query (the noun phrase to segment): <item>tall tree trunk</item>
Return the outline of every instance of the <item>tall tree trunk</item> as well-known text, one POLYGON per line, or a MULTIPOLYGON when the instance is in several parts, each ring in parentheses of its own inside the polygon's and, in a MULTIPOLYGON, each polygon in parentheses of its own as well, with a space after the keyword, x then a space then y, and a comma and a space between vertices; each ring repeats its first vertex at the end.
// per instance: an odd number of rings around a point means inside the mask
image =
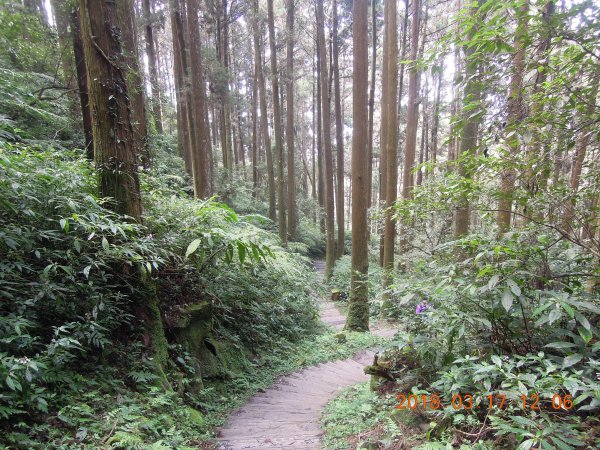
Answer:
MULTIPOLYGON (((473 110, 480 101, 481 93, 481 88, 478 76, 478 63, 475 52, 475 47, 471 46, 464 46, 465 74, 466 83, 464 88, 463 99, 463 104, 461 112, 463 124, 460 137, 458 140, 456 159, 458 159, 463 155, 473 154, 477 146, 477 136, 482 115, 473 115, 473 110)), ((470 224, 470 206, 468 200, 468 193, 463 191, 458 200, 458 205, 454 217, 454 237, 459 238, 469 233, 470 224)), ((458 175, 465 178, 472 178, 472 173, 468 168, 468 164, 463 162, 458 165, 458 175)), ((482 0, 478 0, 470 9, 470 13, 473 17, 477 17, 482 0)), ((474 27, 469 30, 468 40, 473 39, 478 30, 474 27)))
POLYGON ((251 160, 253 185, 253 197, 257 199, 259 191, 259 178, 260 176, 258 166, 259 142, 260 142, 258 126, 258 72, 260 69, 256 63, 256 56, 254 56, 254 74, 252 80, 252 98, 251 107, 252 129, 252 156, 251 160))
POLYGON ((88 159, 93 160, 94 156, 93 134, 91 113, 89 101, 88 82, 81 27, 81 17, 77 8, 71 12, 71 24, 73 44, 74 57, 77 76, 77 84, 79 92, 79 97, 82 115, 82 120, 85 142, 85 148, 88 159))
POLYGON ((334 237, 334 201, 333 178, 333 163, 331 143, 331 115, 329 97, 329 88, 327 64, 327 57, 325 37, 325 21, 323 7, 323 0, 317 0, 317 38, 321 56, 321 65, 320 70, 322 115, 323 131, 323 149, 325 176, 324 175, 325 194, 326 216, 326 254, 325 279, 329 279, 333 269, 335 260, 334 237))
POLYGON ((126 77, 128 84, 132 110, 134 121, 134 135, 137 154, 144 166, 149 167, 150 161, 147 119, 144 95, 143 80, 139 63, 137 29, 135 20, 133 0, 123 0, 118 3, 121 31, 121 41, 123 48, 124 61, 127 66, 128 70, 126 77))
POLYGON ((187 173, 191 176, 193 176, 192 162, 191 158, 193 149, 192 141, 193 129, 193 123, 189 122, 190 98, 190 94, 187 81, 188 77, 188 70, 185 37, 182 13, 182 5, 179 0, 169 0, 173 48, 174 79, 177 105, 177 115, 178 143, 181 155, 184 160, 187 173))
POLYGON ((258 6, 258 0, 253 1, 254 8, 252 21, 255 63, 257 70, 260 112, 260 124, 266 156, 267 166, 267 175, 269 198, 269 216, 271 220, 276 221, 276 204, 275 187, 274 168, 271 141, 269 132, 268 119, 266 86, 263 69, 262 56, 258 18, 259 13, 258 6))
POLYGON ((287 112, 286 135, 287 141, 288 197, 288 232, 290 240, 296 240, 297 236, 296 188, 296 184, 294 142, 294 0, 287 0, 286 5, 287 11, 286 20, 287 34, 286 38, 287 48, 286 87, 287 112))
POLYGON ((318 193, 319 215, 320 229, 323 234, 325 233, 325 217, 322 210, 325 208, 325 195, 324 188, 325 184, 324 179, 323 156, 323 142, 322 119, 322 106, 321 73, 322 57, 318 40, 316 38, 317 72, 317 94, 316 98, 317 110, 317 159, 318 181, 318 193))
POLYGON ((267 0, 268 12, 268 24, 270 48, 273 113, 274 130, 275 134, 275 151, 277 163, 277 193, 279 236, 285 246, 287 242, 285 192, 284 165, 283 137, 278 76, 277 61, 277 50, 276 45, 274 23, 273 0, 267 0))
POLYGON ((80 123, 81 113, 80 105, 77 96, 77 83, 73 50, 73 38, 71 35, 74 29, 69 26, 73 12, 73 8, 70 4, 55 0, 52 0, 51 3, 54 15, 58 39, 60 59, 63 76, 64 87, 67 89, 67 94, 69 102, 69 107, 71 115, 70 119, 72 120, 75 127, 78 128, 80 123))
POLYGON ((353 331, 367 331, 369 327, 368 281, 368 239, 367 218, 368 190, 366 184, 368 180, 368 142, 368 99, 367 95, 368 83, 368 46, 367 42, 368 26, 368 0, 354 0, 352 8, 353 14, 353 87, 352 91, 353 101, 352 170, 352 256, 351 289, 348 313, 345 325, 345 329, 353 331))
POLYGON ((367 189, 369 190, 368 205, 369 209, 372 205, 372 196, 371 192, 373 188, 372 185, 373 163, 374 117, 374 105, 376 73, 377 34, 377 23, 376 0, 372 0, 371 3, 372 34, 371 47, 371 74, 369 94, 368 105, 368 176, 367 189))
MULTIPOLYGON (((569 183, 573 194, 575 196, 579 190, 582 171, 588 146, 594 130, 589 128, 589 122, 597 107, 596 102, 600 79, 600 75, 594 74, 592 80, 592 86, 589 92, 587 100, 587 107, 584 114, 582 114, 578 121, 579 134, 576 141, 574 154, 569 183)), ((562 226, 568 230, 572 229, 571 221, 573 220, 575 213, 574 208, 576 199, 574 198, 569 202, 567 202, 562 226)))
MULTIPOLYGON (((336 257, 340 258, 344 253, 345 230, 344 223, 344 151, 341 98, 340 89, 339 58, 338 16, 337 9, 337 0, 333 0, 333 20, 332 41, 333 73, 334 81, 336 145, 337 167, 336 211, 337 225, 337 248, 336 257)), ((367 196, 370 198, 370 191, 367 196)))
POLYGON ((157 70, 157 58, 154 41, 154 34, 151 10, 150 4, 150 0, 144 0, 142 1, 145 24, 145 45, 148 62, 148 67, 149 71, 152 97, 152 105, 154 122, 156 130, 159 134, 163 133, 161 102, 160 88, 157 70))
POLYGON ((431 131, 431 153, 430 158, 433 164, 437 163, 438 141, 439 119, 440 111, 440 107, 442 87, 444 68, 444 59, 440 57, 439 64, 439 71, 437 79, 435 94, 435 99, 433 109, 433 121, 431 131))
POLYGON ((383 266, 384 270, 382 304, 381 312, 384 316, 390 306, 390 298, 388 290, 393 280, 394 258, 396 227, 396 222, 393 217, 393 206, 396 200, 398 179, 397 154, 398 139, 397 110, 398 65, 395 63, 398 58, 397 9, 397 0, 385 0, 385 7, 384 23, 386 47, 384 49, 383 61, 389 61, 383 74, 383 82, 387 84, 387 98, 382 98, 382 122, 386 123, 386 130, 385 141, 381 143, 385 150, 388 160, 385 192, 385 196, 384 245, 383 266))
POLYGON ((193 138, 194 146, 192 154, 192 166, 194 182, 194 193, 197 198, 207 198, 211 196, 210 163, 209 156, 207 151, 208 139, 204 117, 205 86, 202 66, 201 43, 198 14, 199 10, 199 0, 186 0, 187 10, 187 18, 189 41, 190 72, 192 89, 192 97, 191 108, 195 126, 193 138))
MULTIPOLYGON (((417 97, 419 90, 419 81, 417 61, 419 46, 419 37, 421 6, 421 0, 413 0, 412 7, 411 38, 411 66, 409 70, 408 87, 407 123, 406 127, 403 170, 402 181, 402 199, 410 199, 413 183, 413 172, 415 160, 417 128, 418 124, 418 110, 419 106, 417 97)), ((405 235, 403 233, 401 241, 401 246, 404 252, 407 248, 408 243, 405 235)))
MULTIPOLYGON (((525 55, 528 19, 528 0, 525 0, 524 4, 518 10, 518 25, 515 34, 515 52, 513 62, 513 68, 507 104, 508 116, 507 131, 514 131, 520 124, 524 117, 523 104, 523 93, 522 86, 525 64, 525 55)), ((514 169, 509 168, 501 175, 500 186, 500 194, 497 217, 498 232, 501 236, 510 229, 516 174, 514 169)), ((515 133, 507 138, 511 159, 516 159, 519 149, 519 135, 515 133)))
POLYGON ((82 39, 88 79, 96 81, 89 84, 89 99, 91 112, 94 147, 94 156, 99 178, 99 192, 101 197, 111 197, 115 201, 109 204, 116 212, 128 215, 139 222, 142 213, 134 136, 126 77, 127 71, 126 62, 119 37, 119 16, 116 3, 99 0, 79 0, 79 9, 82 39))

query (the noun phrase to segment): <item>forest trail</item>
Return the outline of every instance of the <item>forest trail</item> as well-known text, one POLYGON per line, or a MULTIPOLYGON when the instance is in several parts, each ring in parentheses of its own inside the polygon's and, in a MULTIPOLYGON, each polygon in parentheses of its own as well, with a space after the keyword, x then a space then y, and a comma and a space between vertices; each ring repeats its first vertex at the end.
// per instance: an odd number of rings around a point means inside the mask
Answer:
MULTIPOLYGON (((319 422, 322 411, 326 404, 336 396, 342 388, 367 381, 370 377, 364 373, 363 368, 372 362, 374 351, 365 350, 357 353, 348 359, 323 363, 283 376, 267 390, 254 396, 248 403, 230 415, 227 424, 219 433, 219 449, 224 450, 259 449, 319 449, 322 433, 319 422)), ((343 329, 345 319, 333 302, 326 299, 321 304, 320 314, 322 322, 338 329, 343 329)), ((394 329, 386 323, 371 325, 373 334, 388 338, 394 334, 394 329)), ((324 270, 324 261, 315 261, 315 269, 321 283, 324 270)))

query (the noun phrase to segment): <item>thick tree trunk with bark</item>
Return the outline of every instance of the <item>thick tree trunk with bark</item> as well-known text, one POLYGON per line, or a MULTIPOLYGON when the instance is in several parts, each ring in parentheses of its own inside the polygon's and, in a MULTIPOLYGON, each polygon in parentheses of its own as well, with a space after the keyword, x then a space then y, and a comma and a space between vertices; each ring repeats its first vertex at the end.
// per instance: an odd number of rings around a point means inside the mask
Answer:
POLYGON ((284 158, 282 120, 280 104, 280 98, 277 63, 277 52, 275 36, 273 4, 273 0, 267 0, 268 14, 268 25, 270 48, 273 115, 275 139, 275 151, 277 166, 277 189, 278 217, 279 235, 284 245, 287 244, 286 215, 285 200, 284 158))
POLYGON ((119 36, 119 17, 116 4, 99 0, 79 0, 79 9, 82 39, 87 71, 87 79, 96 81, 89 84, 89 99, 91 112, 94 147, 94 156, 99 178, 99 192, 101 197, 111 197, 115 201, 109 204, 116 212, 129 215, 139 223, 142 213, 131 110, 126 80, 127 68, 119 36))
POLYGON ((368 0, 354 0, 352 9, 353 13, 353 88, 352 92, 353 100, 352 172, 352 262, 351 289, 349 306, 345 329, 353 331, 367 331, 369 327, 368 282, 368 239, 367 218, 368 190, 366 184, 369 178, 367 173, 368 167, 368 100, 367 96, 368 80, 367 72, 368 68, 368 47, 367 43, 368 25, 368 0))
POLYGON ((325 279, 329 279, 333 269, 335 260, 334 235, 334 201, 333 178, 333 163, 331 143, 331 115, 329 97, 329 86, 327 64, 327 57, 325 37, 325 20, 323 8, 323 0, 317 0, 317 39, 321 57, 321 65, 320 70, 322 115, 323 133, 323 154, 325 174, 324 174, 326 217, 326 256, 325 279))

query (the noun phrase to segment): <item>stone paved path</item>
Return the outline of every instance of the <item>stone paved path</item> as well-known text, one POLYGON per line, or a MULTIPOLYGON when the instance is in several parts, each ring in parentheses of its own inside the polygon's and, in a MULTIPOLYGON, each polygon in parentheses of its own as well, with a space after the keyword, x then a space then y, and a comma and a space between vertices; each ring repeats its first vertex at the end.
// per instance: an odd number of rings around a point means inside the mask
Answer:
MULTIPOLYGON (((373 361, 373 352, 367 350, 358 353, 349 359, 324 363, 304 369, 282 377, 272 386, 264 392, 256 395, 240 409, 230 415, 227 425, 219 432, 219 448, 223 450, 262 449, 319 449, 322 432, 319 425, 319 420, 324 406, 337 395, 342 388, 366 381, 369 377, 362 372, 364 367, 373 361)), ((339 329, 343 328, 344 318, 331 301, 322 303, 321 319, 324 323, 339 329)), ((373 333, 385 337, 392 337, 394 330, 385 325, 374 328, 373 333)), ((323 261, 316 261, 315 269, 322 278, 324 265, 323 261)))

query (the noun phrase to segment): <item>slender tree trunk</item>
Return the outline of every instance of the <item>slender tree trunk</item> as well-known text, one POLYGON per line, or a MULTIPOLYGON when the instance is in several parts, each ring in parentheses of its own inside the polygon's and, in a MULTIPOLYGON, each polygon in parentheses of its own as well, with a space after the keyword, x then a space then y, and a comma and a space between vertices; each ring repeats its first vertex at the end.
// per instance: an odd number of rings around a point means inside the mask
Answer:
POLYGON ((192 90, 192 100, 191 107, 195 125, 193 141, 195 143, 192 155, 192 164, 194 183, 194 192, 196 197, 201 198, 207 198, 211 196, 210 164, 207 149, 207 139, 206 126, 204 118, 205 85, 202 67, 201 54, 201 43, 198 14, 199 10, 199 0, 186 0, 190 55, 190 70, 192 90))
POLYGON ((398 139, 397 110, 398 66, 395 62, 398 58, 397 11, 397 0, 385 0, 384 28, 386 37, 383 60, 391 62, 386 65, 386 70, 383 74, 383 82, 387 84, 387 98, 382 98, 382 122, 386 122, 386 139, 382 144, 385 148, 388 162, 385 191, 386 206, 384 224, 384 247, 383 264, 384 272, 381 314, 385 315, 390 306, 390 298, 388 290, 393 280, 394 258, 396 227, 396 222, 393 217, 393 206, 396 200, 398 179, 397 154, 398 139))
POLYGON ((273 0, 267 0, 268 14, 268 24, 270 48, 273 112, 273 117, 275 137, 275 151, 277 163, 277 193, 279 234, 284 246, 287 244, 286 215, 285 194, 284 159, 282 121, 280 102, 280 98, 277 63, 277 53, 275 35, 274 23, 273 0))
POLYGON ((367 218, 368 190, 366 184, 368 180, 368 99, 367 95, 368 83, 368 47, 367 43, 368 25, 368 0, 354 0, 352 8, 353 14, 352 32, 353 38, 353 122, 352 153, 352 257, 351 289, 349 306, 345 329, 353 331, 367 331, 369 327, 368 281, 368 240, 367 218))
POLYGON ((154 41, 154 34, 151 10, 150 5, 150 0, 143 0, 142 4, 143 8, 145 24, 145 45, 148 62, 148 67, 149 71, 152 97, 152 105, 154 122, 156 130, 159 134, 163 133, 161 102, 160 88, 157 70, 157 59, 154 41))
POLYGON ((286 0, 287 13, 286 17, 287 35, 286 39, 287 47, 286 88, 287 94, 286 98, 287 102, 287 121, 286 125, 288 176, 288 232, 290 240, 296 240, 297 236, 296 188, 295 160, 294 139, 294 0, 286 0))
MULTIPOLYGON (((411 66, 409 70, 408 91, 407 123, 405 137, 404 160, 402 180, 402 199, 408 199, 412 196, 411 192, 413 184, 413 172, 415 160, 417 128, 418 124, 418 104, 419 80, 417 62, 419 46, 419 37, 421 6, 421 0, 413 0, 412 7, 411 38, 411 66)), ((408 243, 405 235, 403 235, 401 241, 401 246, 404 252, 407 249, 408 243)))
MULTIPOLYGON (((480 102, 481 93, 481 89, 478 77, 478 61, 477 61, 474 47, 464 46, 465 62, 465 79, 468 80, 464 88, 463 105, 461 113, 464 124, 462 128, 460 139, 458 139, 458 153, 455 158, 458 159, 462 156, 473 153, 477 147, 477 137, 482 115, 473 116, 474 105, 480 102)), ((466 192, 463 192, 458 201, 458 205, 454 218, 454 237, 459 238, 469 233, 470 224, 470 207, 466 192)), ((463 162, 458 165, 458 175, 465 178, 471 178, 472 174, 466 163, 463 162)), ((476 17, 482 0, 478 0, 471 8, 471 15, 476 17)), ((477 29, 473 28, 469 32, 469 40, 473 38, 477 32, 477 29)))
MULTIPOLYGON (((337 248, 336 257, 340 258, 344 253, 345 230, 344 223, 344 151, 341 98, 340 89, 339 58, 338 16, 337 11, 337 0, 333 0, 333 34, 332 38, 333 42, 332 48, 335 104, 335 123, 337 167, 336 211, 337 225, 337 248)), ((370 199, 370 192, 368 196, 370 199)))
POLYGON ((439 120, 440 110, 440 103, 442 87, 444 68, 444 61, 442 57, 439 61, 439 71, 436 85, 436 89, 435 100, 433 108, 433 120, 431 132, 431 153, 430 157, 433 164, 437 163, 438 141, 439 120))
POLYGON ((72 11, 71 18, 71 24, 75 65, 77 76, 77 84, 79 92, 79 97, 82 115, 82 120, 85 142, 85 148, 88 159, 94 160, 94 151, 92 121, 89 99, 88 82, 81 26, 81 17, 77 9, 72 11))
POLYGON ((421 132, 420 147, 418 165, 419 168, 416 173, 416 186, 421 186, 424 178, 423 169, 422 165, 426 159, 428 132, 429 121, 428 114, 428 104, 427 100, 428 92, 428 78, 426 75, 425 82, 423 92, 422 121, 421 132))
POLYGON ((73 11, 71 5, 62 1, 52 0, 51 3, 54 14, 54 18, 56 26, 58 41, 61 66, 63 74, 63 78, 64 86, 67 90, 71 119, 75 127, 78 128, 80 123, 81 113, 80 105, 77 96, 77 79, 75 75, 75 66, 73 50, 73 37, 71 36, 73 29, 69 27, 73 11))
POLYGON ((323 159, 323 143, 322 120, 322 101, 321 78, 320 76, 321 72, 322 58, 319 44, 316 42, 317 66, 317 94, 316 98, 317 110, 317 159, 318 181, 318 195, 320 231, 325 234, 325 217, 323 213, 323 210, 325 206, 324 178, 323 159))
MULTIPOLYGON (((523 104, 523 93, 522 86, 525 64, 525 55, 527 34, 528 16, 528 0, 519 9, 518 13, 519 17, 517 29, 515 33, 515 53, 513 61, 513 71, 511 79, 509 95, 507 104, 508 114, 507 130, 514 131, 520 124, 524 117, 523 104)), ((513 168, 509 168, 501 175, 500 186, 500 197, 498 205, 497 223, 499 235, 502 235, 510 229, 511 223, 513 200, 516 176, 516 172, 513 168)), ((517 133, 515 133, 507 139, 510 152, 512 159, 516 158, 519 150, 519 139, 517 133)))
MULTIPOLYGON (((592 80, 592 86, 587 99, 587 106, 585 114, 581 114, 578 127, 580 131, 576 141, 572 167, 570 177, 570 185, 573 195, 576 195, 579 190, 581 176, 587 150, 593 131, 586 122, 592 117, 596 108, 596 99, 599 87, 600 75, 596 74, 592 80)), ((567 203, 563 220, 563 227, 570 230, 572 227, 571 221, 573 220, 575 213, 574 209, 575 203, 575 197, 572 201, 567 203)))
POLYGON ((333 270, 335 258, 334 239, 334 201, 333 178, 333 163, 331 143, 331 117, 329 97, 329 83, 327 77, 328 73, 327 68, 327 58, 325 36, 325 21, 323 7, 323 0, 317 0, 317 38, 321 56, 321 65, 320 70, 322 115, 323 131, 324 166, 325 172, 324 180, 325 190, 326 218, 326 256, 325 279, 329 279, 333 270))
POLYGON ((190 121, 191 95, 188 82, 189 77, 182 7, 180 0, 170 0, 170 13, 173 45, 174 75, 176 93, 176 97, 178 108, 178 140, 181 153, 185 163, 186 170, 189 175, 193 176, 192 162, 193 144, 192 140, 194 123, 190 121))
POLYGON ((119 10, 121 33, 121 41, 123 48, 123 52, 128 71, 126 78, 128 84, 132 110, 134 121, 134 135, 137 154, 144 166, 149 167, 150 161, 147 119, 144 94, 142 73, 139 64, 137 30, 134 13, 134 5, 133 0, 123 0, 117 3, 119 10))
POLYGON ((267 164, 267 175, 269 198, 269 216, 271 220, 276 221, 276 204, 275 187, 274 168, 272 152, 271 141, 269 132, 266 93, 266 86, 263 69, 261 45, 258 18, 259 11, 258 8, 258 0, 253 0, 254 8, 252 21, 255 63, 257 75, 260 111, 260 128, 261 128, 267 164))
POLYGON ((256 63, 256 56, 254 56, 254 74, 252 80, 252 99, 251 106, 252 128, 252 158, 251 162, 252 166, 253 192, 253 197, 257 199, 259 191, 259 178, 260 176, 258 168, 258 153, 260 138, 259 139, 258 120, 258 71, 260 70, 256 63))
POLYGON ((373 163, 374 117, 374 102, 375 92, 376 70, 377 35, 377 23, 376 0, 372 0, 371 3, 372 34, 371 47, 371 74, 368 107, 368 176, 367 189, 369 190, 368 203, 369 209, 372 205, 372 197, 371 192, 373 188, 372 185, 373 163))
POLYGON ((94 145, 94 156, 99 178, 99 192, 101 197, 111 197, 115 201, 108 204, 117 212, 128 215, 140 223, 142 213, 134 136, 126 76, 127 70, 119 36, 119 16, 116 3, 99 0, 79 0, 79 9, 82 39, 88 79, 96 81, 89 84, 89 95, 94 145))

